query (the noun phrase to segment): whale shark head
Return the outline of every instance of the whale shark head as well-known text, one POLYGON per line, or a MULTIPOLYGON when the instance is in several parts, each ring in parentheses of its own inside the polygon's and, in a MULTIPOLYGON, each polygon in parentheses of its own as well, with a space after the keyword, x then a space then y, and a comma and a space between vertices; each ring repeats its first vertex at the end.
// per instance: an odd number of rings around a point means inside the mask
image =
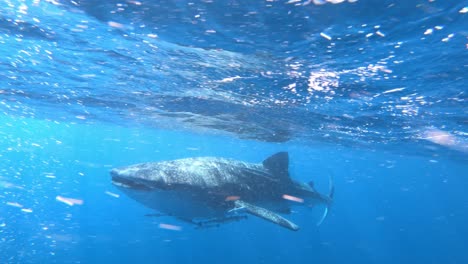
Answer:
POLYGON ((138 164, 135 165, 117 168, 112 169, 110 173, 112 178, 112 183, 117 186, 123 188, 138 190, 150 190, 156 188, 158 184, 162 182, 162 178, 155 175, 153 167, 148 164, 138 164))
POLYGON ((164 214, 175 216, 185 220, 200 217, 219 217, 225 214, 222 208, 216 207, 216 204, 210 204, 210 200, 204 200, 198 196, 196 191, 190 192, 179 188, 168 179, 169 175, 175 175, 168 166, 168 162, 161 162, 159 163, 145 163, 111 169, 110 174, 112 179, 112 183, 131 198, 150 208, 154 209, 164 214))

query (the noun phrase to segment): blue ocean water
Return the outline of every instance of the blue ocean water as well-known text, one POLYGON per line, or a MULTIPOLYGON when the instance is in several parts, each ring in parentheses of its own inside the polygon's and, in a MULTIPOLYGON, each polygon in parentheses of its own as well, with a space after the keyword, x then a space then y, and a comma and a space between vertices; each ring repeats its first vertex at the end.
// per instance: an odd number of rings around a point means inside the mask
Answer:
POLYGON ((408 1, 274 0, 257 1, 239 0, 165 0, 131 1, 3 0, 0 9, 0 214, 0 263, 396 263, 468 263, 467 242, 468 199, 466 193, 468 169, 467 99, 468 1, 412 0, 408 1), (199 156, 218 156, 258 163, 279 150, 290 153, 290 173, 294 179, 305 182, 313 180, 317 189, 326 194, 330 175, 335 179, 335 198, 328 216, 320 226, 315 225, 323 210, 320 206, 307 214, 294 212, 284 216, 297 222, 302 229, 293 232, 253 217, 216 228, 197 229, 172 217, 148 217, 153 211, 130 199, 112 185, 109 172, 112 168, 136 163, 199 156), (160 224, 176 226, 181 230, 163 229, 160 224))

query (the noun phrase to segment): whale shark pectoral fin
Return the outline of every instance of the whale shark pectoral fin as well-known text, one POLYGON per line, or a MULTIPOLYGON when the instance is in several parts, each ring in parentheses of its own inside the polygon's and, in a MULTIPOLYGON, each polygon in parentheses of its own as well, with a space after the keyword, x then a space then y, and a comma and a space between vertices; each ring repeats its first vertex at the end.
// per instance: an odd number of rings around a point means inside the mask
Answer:
POLYGON ((234 214, 236 213, 245 211, 246 208, 242 206, 238 206, 236 203, 235 207, 227 211, 228 214, 234 213, 234 214))
POLYGON ((207 219, 198 221, 192 220, 191 222, 197 226, 197 228, 202 229, 200 228, 218 227, 221 225, 220 224, 232 222, 236 221, 240 221, 247 218, 247 216, 243 215, 231 215, 233 216, 228 216, 219 218, 207 219))
POLYGON ((289 229, 295 231, 299 230, 299 226, 290 221, 274 212, 271 211, 262 207, 256 206, 241 200, 236 200, 234 203, 236 208, 243 209, 248 213, 255 216, 259 217, 289 229))

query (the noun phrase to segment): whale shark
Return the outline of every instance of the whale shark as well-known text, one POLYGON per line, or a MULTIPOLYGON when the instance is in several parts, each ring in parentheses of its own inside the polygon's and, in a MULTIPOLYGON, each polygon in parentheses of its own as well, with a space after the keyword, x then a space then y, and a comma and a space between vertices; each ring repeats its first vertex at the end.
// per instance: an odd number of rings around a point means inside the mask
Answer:
POLYGON ((311 207, 317 204, 327 205, 319 223, 321 223, 328 213, 328 207, 332 204, 334 192, 333 181, 330 179, 330 186, 328 195, 319 193, 313 185, 293 180, 289 174, 289 156, 287 152, 279 152, 258 163, 252 163, 231 159, 216 157, 197 157, 155 162, 149 162, 111 169, 112 183, 125 193, 129 197, 146 206, 159 212, 199 226, 205 226, 239 220, 251 215, 273 223, 293 231, 299 230, 299 226, 283 216, 291 213, 291 208, 296 205, 311 207))

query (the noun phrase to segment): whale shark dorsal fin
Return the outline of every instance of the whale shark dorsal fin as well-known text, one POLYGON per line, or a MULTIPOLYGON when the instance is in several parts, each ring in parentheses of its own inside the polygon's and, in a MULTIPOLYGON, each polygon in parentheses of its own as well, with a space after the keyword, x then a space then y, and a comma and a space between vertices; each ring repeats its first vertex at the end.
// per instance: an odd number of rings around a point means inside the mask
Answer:
POLYGON ((288 152, 279 152, 275 154, 274 154, 263 161, 263 166, 271 173, 275 176, 281 179, 286 180, 290 180, 289 175, 289 157, 288 152))

